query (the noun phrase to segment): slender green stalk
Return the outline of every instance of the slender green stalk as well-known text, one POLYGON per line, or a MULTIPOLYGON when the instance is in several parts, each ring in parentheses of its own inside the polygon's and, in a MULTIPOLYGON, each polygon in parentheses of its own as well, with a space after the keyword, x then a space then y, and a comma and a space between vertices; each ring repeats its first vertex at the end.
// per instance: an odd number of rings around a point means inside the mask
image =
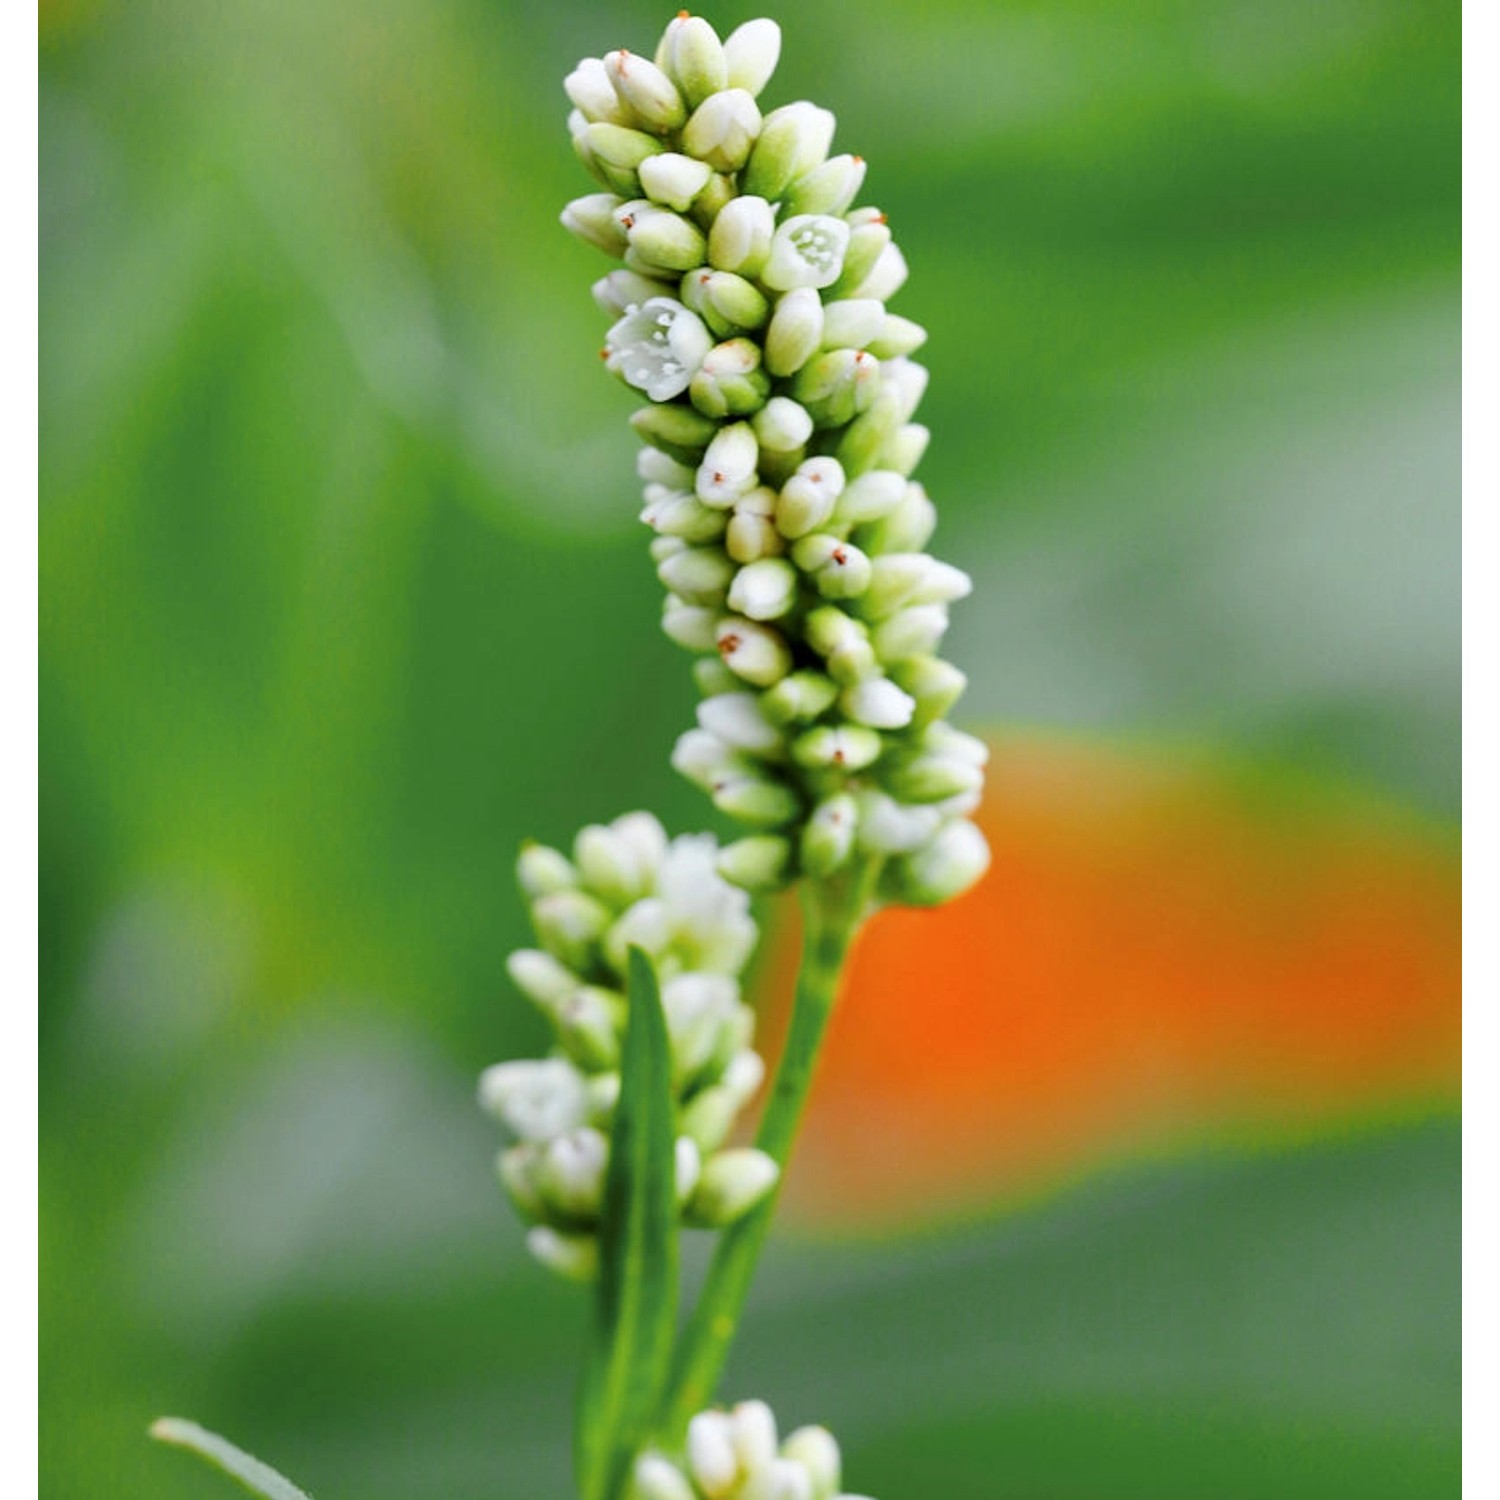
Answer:
MULTIPOLYGON (((785 1170, 809 1094, 827 1023, 834 1007, 846 958, 868 909, 880 864, 872 859, 858 863, 843 876, 824 882, 806 881, 803 891, 804 926, 802 959, 788 1036, 756 1143, 785 1170)), ((691 1319, 681 1339, 660 1427, 662 1436, 678 1441, 692 1416, 709 1405, 725 1363, 776 1206, 779 1185, 751 1213, 724 1232, 691 1319)))

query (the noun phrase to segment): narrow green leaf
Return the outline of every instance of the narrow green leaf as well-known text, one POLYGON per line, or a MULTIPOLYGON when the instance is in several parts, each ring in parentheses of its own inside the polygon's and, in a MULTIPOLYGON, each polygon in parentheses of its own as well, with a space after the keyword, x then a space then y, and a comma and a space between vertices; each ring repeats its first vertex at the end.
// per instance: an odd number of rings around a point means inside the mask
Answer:
POLYGON ((153 1438, 192 1452, 240 1482, 247 1490, 268 1500, 311 1500, 307 1494, 264 1463, 215 1434, 188 1420, 174 1417, 163 1417, 154 1422, 149 1430, 153 1438))
POLYGON ((670 1363, 678 1293, 678 1259, 674 1113, 670 1083, 670 1051, 657 978, 648 957, 633 947, 629 957, 629 1010, 622 1055, 620 1097, 613 1128, 602 1225, 599 1320, 584 1376, 575 1446, 580 1491, 585 1500, 612 1500, 623 1484, 632 1457, 648 1439, 670 1363))

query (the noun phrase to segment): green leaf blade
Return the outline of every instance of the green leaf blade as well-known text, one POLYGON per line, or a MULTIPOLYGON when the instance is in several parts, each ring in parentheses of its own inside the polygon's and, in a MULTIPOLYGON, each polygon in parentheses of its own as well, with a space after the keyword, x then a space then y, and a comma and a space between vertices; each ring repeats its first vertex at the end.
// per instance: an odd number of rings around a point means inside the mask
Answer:
POLYGON ((193 1453, 236 1480, 247 1490, 265 1500, 311 1500, 310 1496, 266 1464, 214 1433, 189 1420, 172 1417, 163 1417, 154 1422, 149 1430, 153 1438, 193 1453))
POLYGON ((580 1491, 585 1500, 612 1500, 622 1487, 631 1458, 649 1438, 671 1362, 676 1323, 679 1266, 675 1158, 675 1127, 669 1042, 656 973, 644 952, 632 947, 629 958, 629 1009, 622 1055, 620 1097, 612 1133, 602 1226, 598 1326, 584 1375, 575 1446, 580 1491))

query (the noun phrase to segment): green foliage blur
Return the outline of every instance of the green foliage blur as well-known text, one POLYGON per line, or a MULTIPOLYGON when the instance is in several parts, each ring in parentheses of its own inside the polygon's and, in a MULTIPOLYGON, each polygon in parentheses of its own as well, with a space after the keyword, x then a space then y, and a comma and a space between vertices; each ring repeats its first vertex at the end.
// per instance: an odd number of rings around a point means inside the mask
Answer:
MULTIPOLYGON (((42 6, 42 1463, 53 1500, 224 1495, 223 1482, 144 1440, 152 1416, 182 1410, 273 1461, 321 1497, 561 1497, 583 1305, 529 1264, 488 1167, 495 1136, 470 1103, 480 1066, 537 1047, 541 1028, 506 989, 501 958, 524 937, 510 872, 516 842, 647 805, 678 829, 702 825, 705 805, 664 759, 693 699, 684 661, 656 632, 659 596, 637 524, 628 395, 598 369, 602 320, 587 291, 605 263, 557 227, 563 201, 593 189, 568 150, 560 78, 582 54, 652 46, 670 7, 486 0, 44 0, 42 6)), ((975 724, 1037 723, 1205 742, 1354 780, 1450 821, 1458 802, 1459 5, 1425 0, 842 0, 789 7, 774 98, 830 104, 914 270, 897 307, 930 327, 927 484, 944 515, 937 545, 977 578, 951 638, 975 724)), ((1457 1492, 1457 1134, 1441 1121, 1274 1154, 1143 1165, 1010 1218, 908 1242, 774 1246, 729 1385, 839 1433, 852 1486, 887 1499, 1429 1497, 1457 1492)), ((708 15, 725 30, 757 9, 725 4, 708 15)))

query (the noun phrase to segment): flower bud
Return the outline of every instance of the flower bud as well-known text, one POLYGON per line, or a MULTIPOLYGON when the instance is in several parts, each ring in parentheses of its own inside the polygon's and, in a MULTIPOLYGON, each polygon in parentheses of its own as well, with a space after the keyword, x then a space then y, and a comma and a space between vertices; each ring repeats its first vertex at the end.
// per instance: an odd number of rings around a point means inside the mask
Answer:
POLYGON ((759 272, 769 254, 775 230, 775 214, 768 200, 752 195, 736 196, 726 204, 715 219, 708 238, 709 264, 718 269, 751 276, 759 272))
POLYGON ((521 949, 511 953, 507 960, 507 970, 513 982, 522 993, 542 1010, 549 1013, 564 1001, 580 982, 578 976, 562 964, 552 954, 535 949, 521 949))
MULTIPOLYGON (((734 1222, 758 1204, 774 1187, 780 1175, 780 1168, 766 1153, 750 1148, 739 1148, 719 1152, 705 1163, 702 1175, 687 1210, 690 1221, 702 1227, 720 1228, 734 1222)), ((714 1493, 698 1474, 700 1486, 710 1495, 714 1493)), ((692 1453, 691 1428, 688 1449, 692 1453)))
POLYGON ((817 530, 831 517, 844 486, 844 473, 837 461, 829 457, 804 460, 783 486, 776 504, 775 518, 778 531, 789 540, 805 536, 817 530))
POLYGON ((729 616, 718 622, 716 644, 721 660, 738 677, 756 686, 767 687, 778 681, 791 670, 792 654, 783 637, 774 630, 743 617, 729 616))
POLYGON ((837 349, 816 356, 798 370, 791 382, 790 394, 804 405, 818 428, 840 427, 847 423, 872 400, 879 386, 879 362, 865 351, 837 349))
POLYGON ((542 1142, 583 1125, 587 1112, 587 1094, 583 1078, 573 1064, 559 1057, 540 1060, 520 1060, 498 1063, 484 1070, 479 1080, 479 1100, 481 1108, 504 1125, 523 1141, 542 1142))
POLYGON ((646 158, 637 169, 641 186, 650 200, 680 213, 686 212, 696 197, 704 190, 713 174, 707 164, 680 153, 663 152, 646 158))
POLYGON ((717 430, 717 424, 689 407, 680 405, 653 404, 641 407, 631 414, 630 421, 638 436, 677 461, 696 467, 705 448, 717 430))
POLYGON ((892 404, 880 401, 878 393, 876 399, 848 425, 838 439, 835 454, 850 475, 858 475, 879 467, 897 471, 899 465, 886 459, 887 452, 899 431, 897 415, 892 404))
POLYGON ((920 728, 946 716, 961 696, 967 685, 966 675, 950 663, 931 655, 918 655, 897 663, 891 669, 891 679, 912 696, 915 703, 913 722, 920 728))
POLYGON ((905 497, 909 482, 901 475, 889 470, 871 469, 850 481, 841 497, 835 513, 838 522, 850 525, 860 525, 881 519, 895 509, 905 497))
POLYGON ((926 450, 930 435, 929 430, 921 424, 910 423, 898 429, 887 442, 881 454, 885 466, 905 475, 910 475, 918 465, 926 450))
POLYGON ((595 57, 588 57, 581 60, 573 71, 564 80, 564 89, 569 99, 589 122, 610 123, 629 126, 634 121, 614 89, 603 61, 595 57))
POLYGON ((611 914, 599 901, 581 891, 565 890, 546 893, 534 902, 531 913, 534 928, 541 945, 562 963, 573 969, 586 972, 592 965, 596 944, 610 924, 611 914))
POLYGON ((732 1426, 727 1413, 712 1410, 699 1413, 689 1421, 686 1438, 686 1455, 689 1471, 698 1488, 708 1500, 726 1500, 739 1480, 739 1463, 732 1440, 732 1426))
POLYGON ((928 753, 952 757, 983 768, 988 762, 990 754, 988 745, 982 739, 959 730, 950 724, 939 722, 927 727, 922 736, 922 746, 928 753))
POLYGON ((647 501, 639 518, 660 535, 675 537, 691 543, 698 543, 720 539, 725 534, 726 520, 723 512, 703 505, 694 495, 651 485, 647 501))
POLYGON ((903 728, 911 722, 916 707, 915 700, 889 679, 877 676, 849 685, 840 696, 840 708, 853 722, 877 729, 892 730, 903 728))
POLYGON ((580 240, 614 256, 622 256, 628 243, 626 233, 614 215, 625 200, 612 193, 587 194, 568 203, 560 214, 560 222, 580 240))
POLYGON ((638 196, 639 186, 638 167, 646 157, 658 153, 663 149, 660 141, 647 133, 611 123, 589 123, 580 138, 610 183, 619 192, 630 198, 638 196))
POLYGON ((865 348, 878 333, 886 317, 883 304, 870 299, 851 299, 832 300, 824 305, 825 323, 822 343, 825 348, 865 348))
POLYGON ((768 370, 776 377, 790 376, 800 370, 821 345, 824 327, 823 305, 816 290, 809 286, 789 292, 777 300, 765 337, 765 360, 768 370))
POLYGON ((761 448, 779 453, 795 451, 805 446, 813 431, 812 419, 799 404, 784 396, 772 396, 752 420, 752 425, 761 448))
POLYGON ((623 908, 647 893, 651 883, 651 871, 642 865, 629 841, 613 828, 600 825, 586 825, 576 836, 574 846, 575 863, 586 887, 610 905, 623 908))
POLYGON ((619 1068, 621 1039, 625 1020, 625 1000, 621 994, 593 986, 582 986, 566 999, 553 1015, 561 1046, 572 1061, 591 1074, 619 1068))
POLYGON ((781 29, 773 19, 761 18, 744 23, 733 31, 723 43, 728 86, 742 89, 754 96, 758 96, 774 72, 779 58, 781 42, 781 29))
POLYGON ((789 215, 808 214, 843 215, 853 201, 864 181, 867 166, 862 157, 845 154, 830 159, 799 178, 787 190, 783 203, 783 212, 789 215))
POLYGON ((855 798, 845 792, 826 799, 815 807, 802 832, 800 843, 801 864, 805 872, 815 878, 824 879, 844 866, 853 850, 857 823, 855 798))
POLYGON ((973 583, 962 570, 919 552, 883 554, 872 559, 872 583, 860 602, 860 608, 866 619, 880 620, 910 605, 943 604, 968 596, 973 583))
POLYGON ((700 319, 681 304, 667 297, 654 297, 621 317, 606 334, 607 368, 657 402, 669 401, 684 391, 711 348, 710 334, 700 319))
POLYGON ((891 664, 908 658, 928 655, 936 649, 946 632, 949 622, 948 609, 943 605, 921 605, 904 609, 882 621, 872 631, 871 640, 880 659, 891 664))
POLYGON ((526 1236, 526 1246, 533 1257, 549 1269, 568 1279, 580 1282, 591 1282, 599 1277, 599 1249, 596 1237, 585 1233, 566 1233, 542 1224, 530 1229, 526 1236))
POLYGON ((712 789, 713 804, 722 812, 754 827, 769 829, 778 828, 794 821, 801 813, 801 805, 795 793, 783 783, 758 776, 732 776, 712 789))
POLYGON ((961 895, 981 879, 989 867, 990 852, 983 834, 975 824, 965 819, 956 819, 944 824, 932 841, 900 861, 896 874, 905 900, 917 905, 937 905, 961 895))
POLYGON ((522 848, 517 863, 517 874, 520 887, 527 898, 534 899, 551 891, 573 888, 579 884, 579 873, 560 851, 529 840, 522 848))
POLYGON ((710 790, 714 784, 732 774, 743 774, 751 764, 732 746, 710 731, 699 728, 686 731, 676 741, 671 758, 673 768, 704 790, 710 790))
MULTIPOLYGON (((706 162, 717 171, 727 173, 736 172, 744 165, 761 130, 761 117, 752 95, 742 89, 732 88, 710 94, 695 110, 682 131, 682 145, 687 153, 706 162)), ((742 183, 745 192, 754 193, 754 189, 742 183)))
POLYGON ((530 1221, 545 1217, 546 1207, 536 1183, 536 1171, 541 1154, 535 1144, 524 1142, 507 1148, 499 1153, 496 1162, 496 1171, 502 1186, 520 1215, 530 1221))
POLYGON ((838 685, 823 674, 808 670, 802 670, 788 675, 761 696, 761 707, 768 717, 781 725, 816 719, 830 707, 838 696, 838 685))
POLYGON ((875 788, 863 788, 857 795, 859 814, 858 840, 860 848, 866 852, 882 855, 909 853, 931 840, 943 820, 941 812, 930 805, 910 806, 875 788))
POLYGON ((680 88, 689 106, 696 108, 712 95, 725 88, 729 81, 725 50, 711 24, 702 18, 684 14, 670 23, 664 35, 659 64, 680 88))
POLYGON ((654 883, 659 868, 668 851, 668 839, 660 821, 651 812, 635 811, 618 816, 609 826, 629 845, 641 867, 654 883))
POLYGON ((929 373, 926 367, 903 356, 882 366, 882 398, 892 400, 902 424, 910 420, 927 388, 929 373))
POLYGON ((648 1452, 636 1459, 632 1473, 630 1500, 699 1500, 693 1486, 677 1467, 661 1454, 648 1452))
POLYGON ((862 284, 867 280, 884 250, 892 243, 891 233, 883 215, 874 210, 861 215, 859 222, 850 225, 848 240, 839 276, 833 286, 833 296, 841 298, 867 295, 862 284))
POLYGON ((774 1414, 764 1401, 746 1401, 735 1404, 730 1413, 732 1442, 742 1471, 749 1475, 757 1475, 767 1470, 777 1459, 778 1436, 774 1414))
POLYGON ((802 214, 784 220, 773 235, 769 255, 759 277, 766 286, 783 291, 801 288, 826 288, 838 280, 850 237, 849 227, 842 219, 824 215, 802 214))
POLYGON ((627 264, 636 263, 637 268, 652 272, 687 271, 702 265, 706 254, 706 238, 700 228, 690 219, 641 199, 625 206, 627 211, 617 215, 628 236, 627 264))
POLYGON ((606 933, 602 945, 606 960, 615 971, 624 972, 628 963, 628 948, 637 946, 657 960, 665 952, 673 936, 671 916, 663 901, 654 897, 647 897, 628 908, 606 933))
POLYGON ((776 530, 771 518, 737 506, 726 531, 724 545, 729 556, 736 562, 748 565, 760 560, 778 557, 785 549, 785 541, 776 530))
POLYGON ((888 313, 876 338, 869 343, 868 349, 883 361, 908 355, 925 344, 928 336, 926 329, 913 321, 895 314, 888 313))
POLYGON ((935 508, 920 483, 908 483, 900 502, 888 515, 861 532, 861 540, 881 553, 919 553, 928 543, 936 527, 937 517, 935 508))
POLYGON ((767 557, 749 563, 739 570, 729 587, 728 604, 750 620, 765 621, 779 618, 789 612, 796 601, 798 577, 795 568, 783 558, 767 557))
POLYGON ((931 803, 979 790, 984 782, 982 769, 968 761, 954 757, 927 754, 912 757, 891 767, 884 777, 887 788, 900 801, 910 803, 931 803))
POLYGON ((618 97, 625 102, 648 129, 661 133, 677 128, 686 120, 687 110, 683 100, 670 78, 652 62, 625 49, 619 49, 606 55, 603 61, 610 81, 618 97))
POLYGON ((700 727, 730 747, 757 756, 775 755, 781 748, 780 730, 764 716, 756 695, 748 692, 715 696, 699 703, 696 712, 700 727))
POLYGON ((868 275, 852 291, 850 295, 887 300, 903 287, 908 275, 908 267, 904 257, 898 246, 893 241, 881 251, 868 275))
POLYGON ((770 313, 770 303, 754 285, 739 274, 722 270, 700 271, 688 273, 682 284, 683 300, 703 317, 713 331, 721 336, 737 329, 757 329, 765 323, 770 313))
POLYGON ((709 351, 690 383, 690 397, 695 407, 706 415, 720 419, 755 412, 764 404, 770 388, 770 378, 761 368, 761 351, 756 343, 746 337, 723 342, 709 351))
MULTIPOLYGON (((744 683, 715 654, 702 657, 694 662, 691 669, 694 683, 700 695, 709 697, 740 690, 744 683)), ((717 635, 715 634, 710 650, 717 651, 717 635)), ((719 617, 715 616, 715 632, 719 617)))
POLYGON ((836 124, 832 113, 803 100, 772 110, 765 118, 742 178, 742 189, 772 201, 780 199, 793 180, 810 172, 825 160, 836 124))
POLYGON ((798 1462, 808 1474, 812 1485, 812 1500, 834 1500, 841 1488, 842 1476, 840 1451, 837 1443, 827 1429, 820 1426, 805 1426, 791 1433, 780 1446, 781 1457, 798 1462))
POLYGON ((721 549, 715 546, 688 547, 658 563, 657 573, 662 584, 690 604, 711 605, 721 601, 736 569, 721 549))
POLYGON ((823 597, 834 600, 855 598, 868 587, 872 573, 870 559, 860 548, 835 536, 824 534, 813 534, 798 541, 792 549, 792 560, 810 579, 823 597))
POLYGON ((711 230, 719 214, 735 197, 734 178, 722 173, 713 173, 704 189, 695 199, 690 212, 694 220, 706 234, 711 230))
POLYGON ((607 314, 616 319, 652 297, 665 295, 669 289, 663 282, 636 271, 621 268, 612 271, 593 284, 592 291, 597 305, 607 314))
POLYGON ((685 649, 696 652, 715 650, 715 628, 719 613, 711 607, 692 605, 670 593, 664 601, 662 627, 668 638, 685 649))
POLYGON ((883 746, 880 736, 875 730, 859 725, 844 725, 836 727, 818 726, 801 735, 792 745, 792 756, 797 763, 810 769, 836 768, 849 772, 859 771, 873 764, 880 756, 883 746))
POLYGON ((791 875, 791 846, 788 840, 778 835, 762 834, 748 836, 726 846, 719 853, 716 868, 725 880, 752 892, 767 892, 782 889, 791 875))

